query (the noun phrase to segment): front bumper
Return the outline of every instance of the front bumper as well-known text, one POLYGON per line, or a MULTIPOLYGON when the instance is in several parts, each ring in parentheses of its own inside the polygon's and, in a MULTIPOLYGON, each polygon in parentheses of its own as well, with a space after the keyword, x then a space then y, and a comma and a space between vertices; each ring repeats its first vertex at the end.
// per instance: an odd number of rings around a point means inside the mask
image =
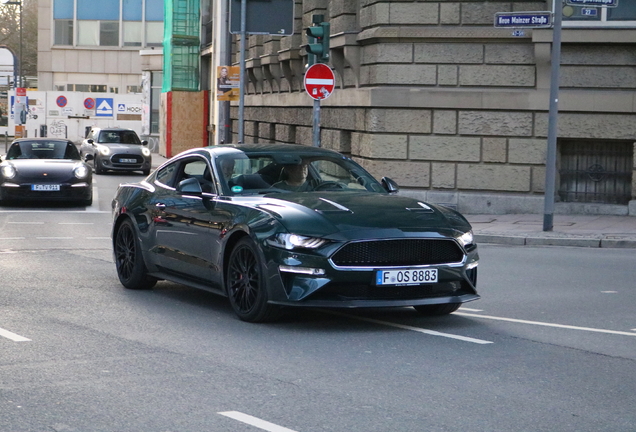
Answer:
MULTIPOLYGON (((99 161, 104 169, 110 170, 121 171, 147 171, 151 169, 151 157, 145 157, 141 160, 135 163, 125 163, 119 162, 120 158, 120 155, 115 155, 111 157, 100 157, 99 161)), ((139 159, 140 155, 135 157, 139 159)))
POLYGON ((92 196, 92 184, 87 182, 73 183, 66 183, 60 184, 60 191, 36 191, 32 190, 32 184, 22 184, 16 185, 9 182, 5 182, 0 187, 0 195, 3 200, 22 201, 63 201, 76 200, 81 201, 90 199, 92 196))
POLYGON ((397 285, 385 286, 376 284, 376 272, 384 267, 370 268, 340 268, 333 266, 327 258, 314 255, 293 253, 281 250, 273 251, 272 258, 268 265, 270 280, 270 303, 289 306, 344 308, 379 307, 395 307, 438 304, 461 303, 476 300, 480 298, 476 290, 478 254, 476 247, 467 253, 461 263, 440 264, 408 267, 427 268, 435 268, 438 272, 438 282, 415 285, 397 285), (314 275, 310 273, 309 269, 315 269, 314 275))

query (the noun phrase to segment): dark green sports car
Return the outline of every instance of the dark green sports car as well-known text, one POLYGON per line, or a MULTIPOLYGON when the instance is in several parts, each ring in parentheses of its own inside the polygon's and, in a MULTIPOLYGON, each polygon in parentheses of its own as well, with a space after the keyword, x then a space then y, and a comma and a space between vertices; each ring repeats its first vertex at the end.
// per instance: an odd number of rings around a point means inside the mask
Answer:
POLYGON ((451 209, 398 195, 398 185, 386 177, 380 183, 350 158, 330 150, 299 145, 277 144, 217 146, 188 150, 167 161, 142 182, 120 185, 113 202, 113 247, 117 272, 122 285, 132 289, 150 288, 161 278, 227 296, 239 319, 252 322, 273 320, 284 306, 344 308, 411 306, 424 314, 441 315, 455 311, 462 303, 478 299, 476 288, 478 256, 470 225, 462 215, 451 209))

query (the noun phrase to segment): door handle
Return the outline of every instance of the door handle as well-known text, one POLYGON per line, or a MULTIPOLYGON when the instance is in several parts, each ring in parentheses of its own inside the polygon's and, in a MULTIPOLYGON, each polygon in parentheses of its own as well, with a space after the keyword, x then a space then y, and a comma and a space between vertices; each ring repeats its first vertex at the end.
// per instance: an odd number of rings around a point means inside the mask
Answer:
POLYGON ((166 206, 166 204, 162 203, 156 203, 155 205, 156 209, 161 210, 165 210, 166 206))

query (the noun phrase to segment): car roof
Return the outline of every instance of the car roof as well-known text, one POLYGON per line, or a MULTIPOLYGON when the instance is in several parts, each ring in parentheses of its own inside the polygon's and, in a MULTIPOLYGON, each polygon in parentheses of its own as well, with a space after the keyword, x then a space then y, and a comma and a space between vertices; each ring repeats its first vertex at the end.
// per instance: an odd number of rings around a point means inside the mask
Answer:
POLYGON ((129 128, 113 127, 104 128, 100 127, 93 127, 92 130, 98 131, 96 130, 103 131, 133 131, 134 133, 134 130, 129 128))
POLYGON ((219 145, 204 147, 204 149, 218 155, 228 153, 228 150, 238 150, 248 154, 271 153, 289 154, 290 153, 300 153, 304 155, 344 157, 344 155, 332 150, 304 145, 298 144, 272 143, 258 143, 256 144, 233 144, 219 145))
POLYGON ((43 137, 34 137, 30 138, 26 137, 27 138, 18 138, 13 140, 13 143, 22 142, 32 142, 37 141, 50 142, 54 141, 65 142, 71 142, 70 140, 65 138, 43 137))

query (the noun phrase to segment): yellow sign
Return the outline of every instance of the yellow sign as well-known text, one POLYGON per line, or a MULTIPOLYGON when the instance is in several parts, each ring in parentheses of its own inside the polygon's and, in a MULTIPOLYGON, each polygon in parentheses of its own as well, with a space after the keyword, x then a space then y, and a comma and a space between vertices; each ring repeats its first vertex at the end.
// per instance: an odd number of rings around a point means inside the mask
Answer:
POLYGON ((218 101, 239 101, 240 70, 239 66, 217 66, 217 81, 216 92, 218 101))

